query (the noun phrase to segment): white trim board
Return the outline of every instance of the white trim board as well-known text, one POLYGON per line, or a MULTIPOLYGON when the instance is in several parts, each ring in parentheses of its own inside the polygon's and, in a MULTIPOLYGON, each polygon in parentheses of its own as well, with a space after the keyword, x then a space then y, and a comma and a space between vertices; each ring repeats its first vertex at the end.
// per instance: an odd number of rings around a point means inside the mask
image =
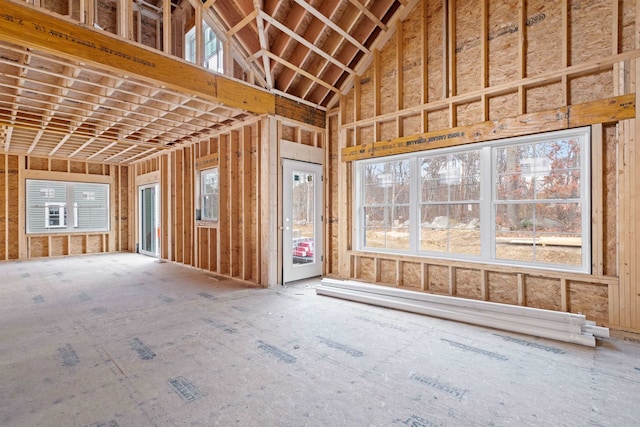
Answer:
POLYGON ((324 278, 316 289, 318 295, 328 296, 390 308, 482 326, 578 344, 592 347, 596 346, 595 337, 609 337, 609 328, 595 326, 593 322, 587 321, 584 315, 482 301, 429 294, 353 281, 343 281, 324 278))

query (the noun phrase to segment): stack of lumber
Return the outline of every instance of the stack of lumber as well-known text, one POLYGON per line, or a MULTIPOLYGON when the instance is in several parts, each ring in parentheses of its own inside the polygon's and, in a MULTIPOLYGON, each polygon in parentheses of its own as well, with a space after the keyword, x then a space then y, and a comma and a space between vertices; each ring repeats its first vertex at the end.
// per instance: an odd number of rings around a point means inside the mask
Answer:
POLYGON ((344 281, 325 278, 316 288, 317 294, 415 313, 508 331, 573 343, 592 347, 596 345, 595 337, 609 337, 609 329, 596 326, 594 322, 588 321, 584 315, 482 301, 430 294, 352 281, 344 281))

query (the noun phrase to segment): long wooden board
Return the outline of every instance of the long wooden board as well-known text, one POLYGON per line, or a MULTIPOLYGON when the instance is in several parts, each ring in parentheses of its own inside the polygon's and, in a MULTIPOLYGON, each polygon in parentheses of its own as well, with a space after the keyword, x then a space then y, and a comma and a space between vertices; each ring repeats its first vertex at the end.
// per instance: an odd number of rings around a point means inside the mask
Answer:
POLYGON ((425 150, 482 142, 549 131, 565 129, 601 123, 608 123, 626 119, 630 119, 636 117, 635 93, 541 112, 527 114, 515 117, 492 121, 488 121, 475 124, 399 138, 387 141, 381 141, 343 148, 341 157, 345 162, 420 151, 425 150))
POLYGON ((322 110, 317 109, 295 101, 276 95, 275 100, 275 113, 280 116, 293 119, 320 128, 324 128, 326 125, 326 113, 322 110))
POLYGON ((158 52, 128 42, 109 33, 73 23, 27 5, 7 0, 0 0, 0 39, 55 55, 85 62, 97 66, 106 67, 122 75, 133 75, 146 80, 151 80, 162 86, 200 97, 235 108, 258 114, 275 114, 275 95, 245 83, 212 73, 183 61, 179 61, 158 52))

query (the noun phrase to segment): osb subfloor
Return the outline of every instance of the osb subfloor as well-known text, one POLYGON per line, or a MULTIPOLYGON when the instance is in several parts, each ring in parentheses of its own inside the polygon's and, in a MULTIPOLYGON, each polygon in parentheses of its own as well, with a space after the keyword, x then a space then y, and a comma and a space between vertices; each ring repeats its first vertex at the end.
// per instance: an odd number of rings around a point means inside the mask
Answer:
POLYGON ((593 349, 374 307, 315 295, 314 280, 272 289, 257 289, 203 272, 133 254, 117 254, 0 264, 0 426, 435 426, 595 425, 612 426, 636 426, 640 417, 640 341, 632 337, 604 339, 593 349))

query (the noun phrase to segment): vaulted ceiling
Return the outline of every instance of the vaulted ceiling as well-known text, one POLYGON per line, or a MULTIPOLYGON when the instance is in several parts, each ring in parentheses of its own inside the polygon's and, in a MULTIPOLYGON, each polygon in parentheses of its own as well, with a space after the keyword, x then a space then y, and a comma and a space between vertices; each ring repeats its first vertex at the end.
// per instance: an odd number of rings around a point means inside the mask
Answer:
POLYGON ((320 107, 336 107, 340 94, 350 91, 357 74, 362 73, 371 62, 373 51, 382 47, 393 33, 398 22, 410 12, 416 4, 416 0, 238 0, 231 1, 214 0, 203 0, 205 12, 226 38, 231 38, 235 47, 246 59, 265 87, 278 93, 282 93, 320 107))
MULTIPOLYGON (((162 6, 171 4, 172 11, 188 4, 232 47, 234 59, 252 76, 251 80, 258 88, 200 70, 182 61, 176 61, 159 51, 133 45, 110 34, 114 29, 98 30, 89 25, 79 26, 56 15, 16 0, 0 0, 0 134, 1 152, 125 164, 137 161, 180 144, 187 144, 264 113, 296 108, 296 104, 321 112, 336 106, 340 96, 352 88, 357 74, 362 73, 372 61, 374 50, 382 47, 393 33, 398 22, 408 14, 418 0, 219 0, 137 0, 130 4, 137 10, 156 15, 158 24, 162 22, 162 6)), ((120 28, 122 16, 117 14, 112 26, 120 28)))

